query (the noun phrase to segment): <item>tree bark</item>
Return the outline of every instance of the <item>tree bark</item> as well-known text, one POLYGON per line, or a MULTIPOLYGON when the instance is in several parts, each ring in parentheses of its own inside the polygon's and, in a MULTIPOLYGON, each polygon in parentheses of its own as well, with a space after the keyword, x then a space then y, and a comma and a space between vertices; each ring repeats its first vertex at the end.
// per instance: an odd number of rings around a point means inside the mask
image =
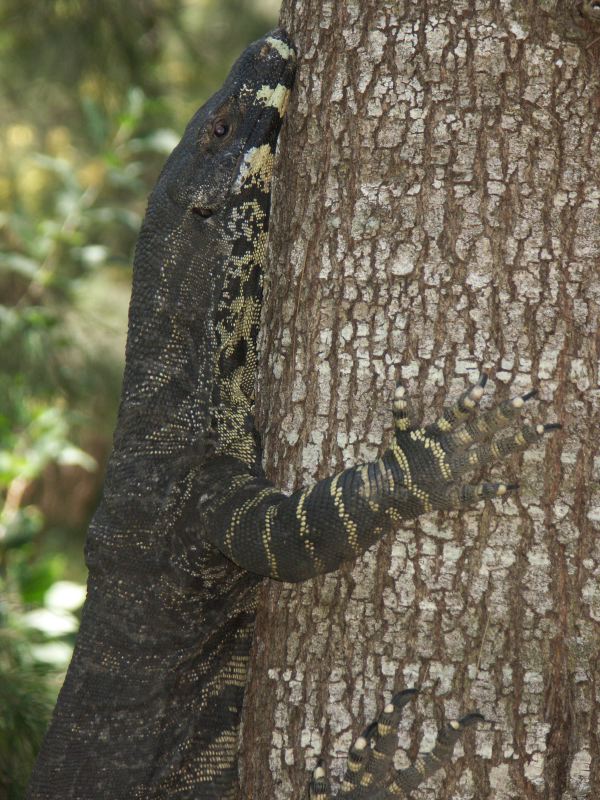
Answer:
POLYGON ((520 481, 519 494, 461 514, 429 515, 389 536, 356 564, 298 587, 269 581, 262 596, 245 714, 242 763, 244 800, 295 800, 304 796, 309 770, 322 755, 334 784, 338 784, 350 743, 396 688, 421 686, 420 699, 405 715, 399 742, 411 756, 430 747, 441 719, 479 708, 489 721, 467 736, 453 763, 414 797, 440 800, 600 797, 600 458, 597 447, 600 422, 599 357, 600 150, 597 63, 600 32, 592 4, 500 0, 427 0, 423 3, 383 0, 285 0, 281 19, 300 49, 300 71, 281 147, 280 180, 275 189, 263 337, 260 418, 268 476, 288 490, 377 455, 391 436, 391 401, 397 376, 430 415, 486 369, 492 374, 486 393, 499 400, 535 387, 540 395, 529 416, 563 423, 564 429, 503 467, 485 473, 520 481))

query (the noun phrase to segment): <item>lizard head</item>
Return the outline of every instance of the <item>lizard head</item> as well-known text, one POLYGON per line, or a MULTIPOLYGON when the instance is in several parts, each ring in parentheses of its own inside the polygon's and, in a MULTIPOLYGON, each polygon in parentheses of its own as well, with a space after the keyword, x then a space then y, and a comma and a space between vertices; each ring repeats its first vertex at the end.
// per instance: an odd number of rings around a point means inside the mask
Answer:
POLYGON ((223 315, 217 308, 222 300, 243 294, 243 287, 255 294, 260 291, 260 269, 264 256, 269 213, 271 174, 277 141, 295 73, 296 53, 285 31, 277 29, 249 46, 235 63, 223 85, 192 117, 179 144, 168 158, 151 195, 135 252, 124 387, 131 397, 143 396, 145 409, 151 392, 160 391, 165 375, 177 375, 179 389, 171 394, 171 383, 164 391, 172 408, 183 402, 179 394, 193 393, 193 414, 202 420, 196 424, 204 426, 213 378, 212 368, 217 326, 223 323, 223 315))
POLYGON ((196 217, 196 224, 209 223, 211 227, 217 225, 229 208, 239 202, 239 193, 253 186, 268 195, 274 152, 294 77, 296 58, 293 46, 284 30, 277 29, 250 45, 235 63, 222 87, 192 118, 180 143, 165 165, 156 189, 181 209, 196 217))

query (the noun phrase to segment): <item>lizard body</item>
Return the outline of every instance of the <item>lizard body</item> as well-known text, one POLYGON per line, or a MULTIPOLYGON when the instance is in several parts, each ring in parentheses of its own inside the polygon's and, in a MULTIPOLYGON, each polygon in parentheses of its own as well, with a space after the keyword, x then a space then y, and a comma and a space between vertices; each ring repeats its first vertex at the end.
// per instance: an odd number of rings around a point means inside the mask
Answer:
POLYGON ((277 31, 250 46, 235 64, 224 85, 191 120, 180 144, 169 158, 152 193, 136 249, 124 379, 118 421, 101 503, 87 538, 88 593, 74 655, 29 787, 30 799, 233 798, 236 784, 237 734, 254 619, 255 591, 260 578, 236 566, 209 541, 198 513, 201 467, 230 441, 233 454, 252 462, 258 447, 246 414, 252 406, 248 373, 256 369, 251 358, 239 360, 236 342, 255 335, 269 208, 270 175, 277 138, 294 73, 294 54, 284 33, 277 31))
MULTIPOLYGON (((468 484, 462 478, 466 471, 524 448, 544 435, 544 426, 522 426, 515 436, 500 433, 520 413, 523 397, 477 415, 482 383, 467 392, 432 426, 419 427, 401 386, 396 391, 394 402, 395 440, 378 461, 353 467, 288 496, 265 479, 253 415, 262 283, 275 148, 295 71, 295 51, 285 32, 277 30, 251 45, 234 65, 223 87, 191 119, 181 142, 169 158, 152 193, 136 250, 123 389, 116 432, 102 499, 87 538, 88 593, 74 655, 29 787, 29 800, 184 800, 232 800, 237 794, 237 741, 247 666, 254 625, 257 587, 263 576, 296 582, 333 569, 363 552, 397 522, 433 509, 459 508, 506 492, 511 487, 500 483, 468 484)), ((329 797, 325 784, 313 781, 313 796, 329 797)))

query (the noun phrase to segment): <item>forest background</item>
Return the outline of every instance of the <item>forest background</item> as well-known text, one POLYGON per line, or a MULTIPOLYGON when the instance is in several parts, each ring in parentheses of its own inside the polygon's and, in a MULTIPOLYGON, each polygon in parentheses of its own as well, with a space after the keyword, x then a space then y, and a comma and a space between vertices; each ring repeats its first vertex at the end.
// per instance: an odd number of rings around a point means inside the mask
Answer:
POLYGON ((0 798, 20 799, 71 655, 85 593, 86 572, 83 557, 85 532, 98 500, 115 421, 122 372, 133 249, 149 191, 190 116, 221 83, 230 66, 245 45, 276 25, 279 0, 114 0, 37 2, 33 0, 4 0, 0 6, 0 798))

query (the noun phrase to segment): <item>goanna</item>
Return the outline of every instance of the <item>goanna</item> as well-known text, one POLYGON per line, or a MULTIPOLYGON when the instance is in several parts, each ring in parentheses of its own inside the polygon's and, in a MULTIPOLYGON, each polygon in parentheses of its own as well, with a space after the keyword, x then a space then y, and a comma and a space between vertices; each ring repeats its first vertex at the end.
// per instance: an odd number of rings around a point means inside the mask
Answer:
MULTIPOLYGON (((86 545, 88 592, 74 655, 30 783, 30 800, 232 799, 237 795, 236 745, 254 621, 257 588, 263 577, 296 582, 337 568, 345 560, 354 559, 397 522, 433 509, 457 508, 504 493, 511 487, 493 482, 472 486, 462 478, 466 470, 521 449, 540 438, 545 428, 522 426, 516 435, 493 437, 517 415, 524 401, 519 397, 479 416, 475 411, 483 385, 468 390, 435 424, 423 429, 414 422, 409 402, 399 386, 394 397, 395 437, 379 460, 353 467, 288 497, 264 478, 253 416, 262 271, 267 237, 271 180, 276 144, 295 72, 295 51, 286 34, 278 29, 250 46, 235 64, 222 88, 197 112, 165 166, 152 193, 136 250, 122 398, 103 496, 90 528, 86 545)), ((330 796, 318 772, 311 790, 314 796, 330 796)), ((346 797, 369 796, 349 788, 346 797)), ((378 754, 377 743, 362 750, 378 754)))

